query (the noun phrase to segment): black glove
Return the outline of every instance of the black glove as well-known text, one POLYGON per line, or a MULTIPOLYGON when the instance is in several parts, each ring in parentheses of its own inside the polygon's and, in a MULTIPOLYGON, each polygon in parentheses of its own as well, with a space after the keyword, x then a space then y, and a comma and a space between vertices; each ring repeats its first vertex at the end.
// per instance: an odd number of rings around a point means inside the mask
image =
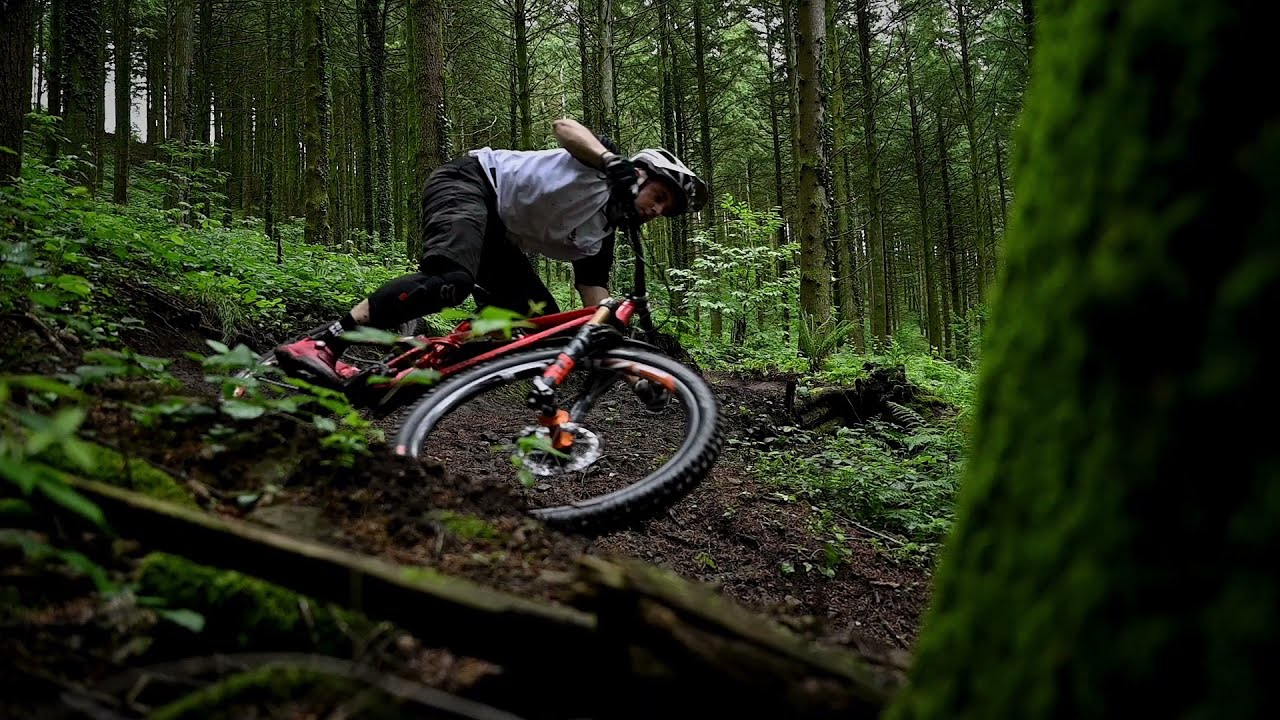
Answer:
POLYGON ((634 186, 640 179, 635 165, 628 158, 613 154, 609 155, 604 161, 604 171, 613 197, 618 200, 634 198, 634 186))

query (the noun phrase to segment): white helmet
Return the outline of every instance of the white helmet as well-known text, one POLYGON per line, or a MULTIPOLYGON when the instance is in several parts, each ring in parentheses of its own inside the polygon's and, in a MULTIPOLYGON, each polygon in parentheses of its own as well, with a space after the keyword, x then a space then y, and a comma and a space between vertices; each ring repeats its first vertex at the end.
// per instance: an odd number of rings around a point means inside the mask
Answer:
POLYGON ((675 155, 663 148, 648 148, 640 151, 631 157, 631 161, 645 170, 648 176, 665 178, 678 191, 674 193, 676 201, 665 214, 671 216, 687 212, 698 212, 704 205, 707 198, 707 186, 697 175, 680 161, 675 155))

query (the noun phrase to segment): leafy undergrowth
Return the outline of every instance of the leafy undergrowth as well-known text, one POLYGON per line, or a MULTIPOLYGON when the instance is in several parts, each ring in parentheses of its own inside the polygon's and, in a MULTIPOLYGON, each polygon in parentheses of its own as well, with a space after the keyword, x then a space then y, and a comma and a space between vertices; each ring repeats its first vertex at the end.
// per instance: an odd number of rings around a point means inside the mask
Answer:
POLYGON ((189 219, 186 209, 163 210, 162 183, 142 177, 133 185, 130 205, 122 207, 96 198, 34 161, 25 165, 22 184, 0 188, 0 214, 11 228, 23 228, 15 242, 4 246, 0 276, 10 287, 0 300, 10 312, 16 297, 28 300, 32 313, 90 343, 118 343, 122 330, 143 325, 139 305, 178 302, 200 314, 199 322, 228 341, 249 331, 263 337, 277 337, 333 319, 387 280, 410 269, 391 245, 370 253, 305 245, 297 222, 278 225, 279 243, 265 235, 260 219, 237 220, 227 223, 201 215, 189 219))

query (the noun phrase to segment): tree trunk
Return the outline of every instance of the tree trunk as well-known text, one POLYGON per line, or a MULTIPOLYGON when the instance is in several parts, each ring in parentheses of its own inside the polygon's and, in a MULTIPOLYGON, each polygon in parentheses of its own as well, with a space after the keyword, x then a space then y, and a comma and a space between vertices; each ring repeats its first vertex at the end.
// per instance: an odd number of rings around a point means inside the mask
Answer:
POLYGON ((374 127, 377 146, 375 191, 379 242, 386 243, 391 241, 392 226, 391 173, 391 156, 390 129, 387 115, 385 26, 386 20, 384 0, 363 0, 364 21, 370 60, 374 127))
POLYGON ((865 339, 863 331, 863 322, 856 299, 857 275, 850 248, 852 240, 848 216, 849 193, 845 175, 839 168, 848 152, 848 147, 845 116, 844 81, 841 46, 838 31, 836 3, 830 2, 827 9, 827 34, 831 46, 829 54, 832 88, 830 135, 834 168, 829 173, 833 188, 832 223, 832 245, 835 252, 837 280, 836 293, 842 319, 850 322, 849 337, 857 354, 865 351, 865 339))
MULTIPOLYGON (((194 0, 177 0, 171 40, 172 58, 168 66, 170 73, 170 97, 168 121, 169 141, 177 144, 180 152, 188 152, 191 139, 189 80, 193 55, 194 0)), ((166 207, 177 207, 179 202, 187 199, 187 184, 189 177, 189 162, 185 157, 174 161, 183 167, 166 197, 166 207)))
MULTIPOLYGON (((438 0, 412 0, 410 7, 413 22, 412 53, 416 65, 414 83, 416 97, 414 106, 417 114, 418 138, 413 187, 418 189, 432 171, 446 160, 442 151, 445 139, 443 110, 444 94, 444 54, 441 27, 441 11, 438 0)), ((409 229, 410 244, 409 258, 418 258, 422 255, 423 243, 419 202, 415 194, 410 204, 412 220, 409 229)))
MULTIPOLYGON (((63 118, 63 132, 65 132, 65 100, 67 67, 65 49, 65 0, 50 0, 49 11, 48 114, 63 118)), ((60 133, 51 133, 45 149, 47 164, 53 165, 61 150, 60 133)))
POLYGON ((306 154, 305 197, 306 218, 305 242, 324 246, 330 244, 329 203, 329 156, 330 114, 326 69, 326 51, 322 0, 307 0, 302 9, 303 43, 305 55, 304 81, 306 96, 304 107, 304 133, 306 154))
MULTIPOLYGON (((85 161, 101 161, 92 157, 91 149, 95 136, 95 128, 99 121, 101 87, 96 85, 98 52, 98 41, 100 37, 101 4, 93 0, 66 0, 64 23, 64 47, 67 64, 67 82, 63 89, 65 106, 64 117, 64 130, 72 151, 85 161)), ((74 172, 74 181, 87 186, 92 185, 93 171, 86 171, 82 164, 74 172)))
POLYGON ((797 85, 799 89, 799 154, 797 158, 799 180, 797 204, 800 214, 800 246, 801 260, 800 305, 806 321, 817 325, 827 322, 830 317, 830 267, 825 240, 827 202, 822 174, 828 170, 823 151, 822 137, 826 122, 825 107, 826 37, 825 0, 798 0, 796 21, 797 31, 797 85))
POLYGON ((960 62, 963 84, 963 117, 968 139, 970 178, 972 188, 971 201, 972 220, 971 225, 977 259, 976 286, 976 300, 979 305, 984 302, 986 285, 990 282, 993 264, 990 258, 990 244, 992 239, 984 233, 982 213, 986 195, 985 181, 978 157, 977 113, 970 57, 969 37, 972 31, 970 24, 971 19, 966 12, 969 0, 957 0, 956 13, 961 56, 960 62))
POLYGON ((1035 14, 1033 0, 1021 0, 1022 15, 1024 35, 1026 45, 1029 56, 1034 48, 1035 14))
MULTIPOLYGON (((775 201, 780 220, 774 240, 774 250, 781 250, 787 243, 787 214, 785 210, 785 199, 782 139, 779 128, 779 103, 778 99, 779 85, 786 85, 779 81, 779 75, 785 76, 785 67, 781 74, 773 60, 776 42, 772 25, 766 22, 768 56, 769 60, 769 104, 774 170, 775 201)), ((780 253, 778 262, 770 269, 774 279, 781 279, 787 272, 786 256, 780 253)), ((789 343, 789 302, 782 302, 780 308, 783 314, 783 331, 784 343, 789 343)))
POLYGON ((922 122, 917 101, 915 81, 908 35, 905 26, 902 33, 911 125, 912 141, 920 214, 920 250, 923 269, 923 281, 922 300, 926 309, 927 321, 927 336, 934 350, 942 351, 942 339, 939 313, 936 301, 936 286, 933 263, 934 253, 929 235, 930 221, 924 152, 921 129, 922 122))
POLYGON ((616 90, 613 57, 613 0, 597 0, 599 11, 599 29, 600 37, 598 62, 600 87, 600 103, 599 132, 616 141, 619 130, 616 124, 616 90))
POLYGON ((147 68, 147 143, 154 148, 162 144, 166 139, 165 106, 165 91, 167 34, 163 22, 156 30, 155 34, 147 40, 146 58, 147 68))
POLYGON ((115 167, 113 193, 114 202, 123 205, 127 203, 132 125, 131 111, 132 95, 132 21, 131 0, 116 0, 114 33, 115 97, 115 167))
MULTIPOLYGON (((705 219, 704 226, 713 239, 718 237, 718 231, 716 206, 718 201, 713 168, 713 152, 711 135, 710 112, 705 62, 706 48, 706 41, 704 24, 705 0, 694 0, 694 53, 698 103, 700 148, 702 164, 700 175, 707 185, 708 201, 704 207, 705 219)), ((723 334, 723 324, 722 311, 718 308, 711 310, 711 323, 710 334, 716 343, 720 342, 723 334)))
POLYGON ((1280 101, 1264 93, 1242 114, 1235 79, 1255 71, 1271 54, 1273 30, 1268 5, 1176 1, 1095 0, 1044 5, 1035 89, 1026 100, 1006 258, 984 348, 984 384, 975 413, 974 441, 957 512, 919 643, 910 688, 887 718, 1123 718, 1134 713, 1116 698, 1140 698, 1143 717, 1253 718, 1273 716, 1276 703, 1270 663, 1280 649, 1276 604, 1280 581, 1273 565, 1280 542, 1279 450, 1269 442, 1240 441, 1241 426, 1219 420, 1280 403, 1267 327, 1280 301, 1280 269, 1276 249, 1280 201, 1280 101), (1205 484, 1209 478, 1229 480, 1227 487, 1205 484))
POLYGON ((953 196, 950 184, 949 155, 944 121, 940 109, 937 113, 938 139, 945 223, 945 251, 948 267, 948 275, 950 282, 951 310, 955 315, 963 317, 964 311, 961 301, 961 291, 962 283, 958 271, 958 253, 954 221, 953 196))
POLYGON ((367 235, 366 242, 371 244, 376 228, 374 201, 374 183, 375 171, 373 159, 373 139, 370 132, 371 126, 371 113, 368 82, 369 53, 364 26, 364 12, 356 13, 358 43, 361 59, 359 73, 361 156, 360 163, 360 171, 364 219, 363 227, 367 235))
POLYGON ((872 339, 881 349, 889 343, 888 292, 884 233, 881 214, 881 183, 878 158, 879 148, 875 115, 876 97, 870 51, 871 34, 868 0, 856 0, 856 7, 860 52, 860 65, 864 121, 864 141, 866 157, 868 185, 867 208, 868 216, 867 239, 870 256, 870 324, 872 339))
POLYGON ((519 125, 519 149, 533 149, 531 107, 530 65, 528 27, 529 20, 527 0, 514 0, 513 28, 514 36, 514 64, 516 101, 515 106, 518 111, 519 125))
POLYGON ((23 137, 27 114, 31 109, 31 66, 33 54, 35 19, 35 0, 10 0, 0 4, 0 36, 4 41, 0 53, 0 185, 8 184, 21 176, 23 137))

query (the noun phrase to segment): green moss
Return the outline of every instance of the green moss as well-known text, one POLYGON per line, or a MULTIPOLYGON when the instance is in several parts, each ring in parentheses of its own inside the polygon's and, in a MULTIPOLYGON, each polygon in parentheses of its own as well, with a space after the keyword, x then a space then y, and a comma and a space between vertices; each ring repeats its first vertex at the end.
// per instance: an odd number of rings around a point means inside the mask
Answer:
POLYGON ((1280 580, 1273 568, 1280 541, 1280 463, 1274 443, 1249 437, 1254 424, 1233 422, 1250 410, 1269 411, 1280 398, 1266 346, 1280 298, 1280 107, 1273 98, 1241 106, 1236 81, 1254 71, 1272 43, 1265 5, 1184 0, 1058 0, 1037 5, 1035 62, 1020 133, 1006 259, 986 336, 970 460, 906 691, 886 718, 1108 718, 1131 714, 1123 699, 1140 698, 1143 717, 1240 718, 1270 716, 1273 680, 1265 670, 1280 644, 1280 580))
POLYGON ((51 445, 42 455, 40 459, 55 467, 77 476, 99 481, 145 494, 158 499, 182 505, 196 506, 193 496, 169 474, 142 459, 130 457, 127 461, 119 452, 95 443, 85 442, 84 446, 94 461, 89 470, 71 461, 57 444, 51 445))
POLYGON ((481 540, 495 540, 501 537, 499 531, 483 519, 472 515, 445 510, 437 510, 430 513, 430 518, 439 524, 449 532, 464 539, 481 540))
POLYGON ((355 715, 363 720, 378 720, 402 717, 395 702, 382 693, 372 697, 360 694, 367 688, 362 684, 349 678, 337 677, 296 666, 267 666, 234 675, 155 710, 148 716, 148 720, 182 720, 190 717, 205 720, 237 720, 244 717, 258 717, 263 705, 291 705, 303 710, 327 709, 339 703, 349 702, 359 697, 359 706, 355 715))
POLYGON ((342 627, 361 631, 370 627, 370 622, 360 615, 339 609, 332 609, 319 602, 278 586, 235 572, 200 565, 179 557, 162 553, 151 553, 141 561, 138 579, 140 595, 165 597, 168 606, 188 608, 204 615, 207 623, 202 635, 229 649, 245 650, 256 649, 313 648, 318 652, 339 653, 349 650, 350 642, 342 627))

